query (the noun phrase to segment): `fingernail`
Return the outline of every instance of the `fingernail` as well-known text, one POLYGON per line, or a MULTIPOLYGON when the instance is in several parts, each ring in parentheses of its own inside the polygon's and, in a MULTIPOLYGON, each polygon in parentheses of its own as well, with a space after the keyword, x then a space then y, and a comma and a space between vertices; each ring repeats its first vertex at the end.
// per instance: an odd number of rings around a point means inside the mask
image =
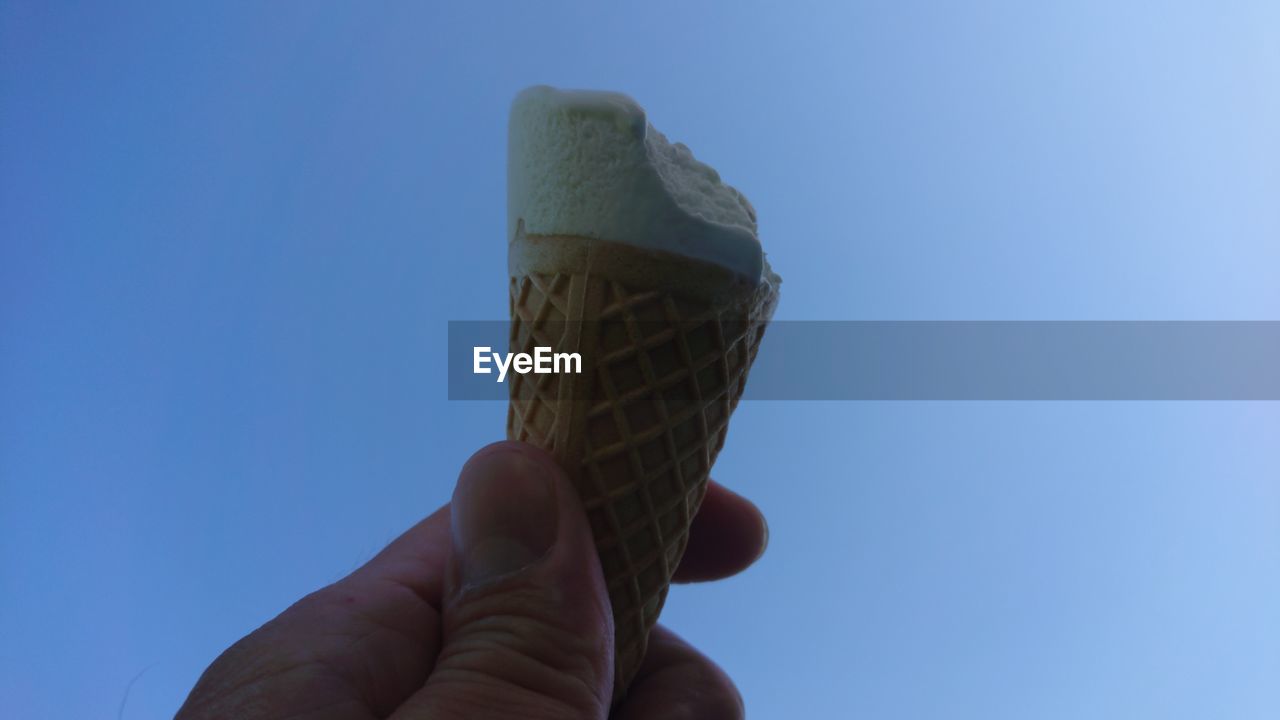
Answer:
POLYGON ((460 475, 451 506, 453 540, 464 586, 480 585, 517 572, 534 564, 548 553, 555 541, 557 533, 557 513, 554 470, 515 449, 499 446, 482 452, 469 461, 460 475))
POLYGON ((770 528, 766 517, 762 513, 759 515, 763 533, 761 546, 755 560, 759 560, 765 553, 767 551, 770 539, 770 528))

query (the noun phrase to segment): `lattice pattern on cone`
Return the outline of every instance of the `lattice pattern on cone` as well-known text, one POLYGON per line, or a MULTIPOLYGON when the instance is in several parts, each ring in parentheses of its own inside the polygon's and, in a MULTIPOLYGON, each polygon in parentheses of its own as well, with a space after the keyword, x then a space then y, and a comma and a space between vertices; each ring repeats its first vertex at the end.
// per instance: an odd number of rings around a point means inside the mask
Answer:
POLYGON ((575 483, 590 519, 612 603, 616 636, 616 697, 624 692, 645 654, 648 634, 664 605, 670 581, 686 547, 690 523, 705 493, 712 464, 725 441, 729 419, 740 398, 776 295, 760 294, 754 302, 731 305, 700 302, 661 291, 637 291, 600 276, 532 273, 511 278, 511 350, 530 353, 538 346, 582 353, 584 375, 516 375, 512 378, 507 437, 541 446, 561 460, 575 483), (573 292, 591 292, 582 283, 597 283, 598 307, 574 309, 573 292))

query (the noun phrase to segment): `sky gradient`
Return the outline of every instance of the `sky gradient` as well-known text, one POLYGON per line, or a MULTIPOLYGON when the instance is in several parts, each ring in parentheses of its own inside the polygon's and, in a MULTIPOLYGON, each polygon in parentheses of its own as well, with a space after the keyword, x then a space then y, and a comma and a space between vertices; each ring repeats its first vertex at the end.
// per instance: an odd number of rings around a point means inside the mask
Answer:
MULTIPOLYGON (((324 3, 80 4, 13 1, 0 7, 0 715, 18 718, 170 718, 203 668, 224 648, 307 593, 342 576, 448 498, 463 460, 504 431, 503 403, 446 401, 446 322, 505 317, 505 126, 510 99, 527 84, 622 90, 636 98, 667 137, 684 143, 754 202, 768 258, 784 280, 778 318, 798 320, 1280 320, 1280 6, 1270 2, 684 3, 324 3)), ((1259 402, 756 402, 741 405, 714 477, 758 502, 771 522, 771 548, 755 568, 726 582, 674 590, 662 619, 721 663, 740 686, 752 717, 1275 719, 1280 711, 1280 404, 1259 402)))

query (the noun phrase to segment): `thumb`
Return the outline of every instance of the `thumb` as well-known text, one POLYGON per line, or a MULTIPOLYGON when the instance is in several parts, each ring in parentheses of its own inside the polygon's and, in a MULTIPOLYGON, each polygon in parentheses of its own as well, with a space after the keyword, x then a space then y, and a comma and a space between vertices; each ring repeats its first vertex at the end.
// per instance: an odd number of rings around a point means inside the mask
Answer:
POLYGON ((531 446, 510 442, 493 444, 476 453, 462 469, 452 500, 451 523, 454 549, 442 614, 443 646, 426 684, 404 708, 407 717, 454 718, 604 718, 609 710, 613 678, 613 624, 607 592, 587 519, 570 480, 549 455, 531 446))

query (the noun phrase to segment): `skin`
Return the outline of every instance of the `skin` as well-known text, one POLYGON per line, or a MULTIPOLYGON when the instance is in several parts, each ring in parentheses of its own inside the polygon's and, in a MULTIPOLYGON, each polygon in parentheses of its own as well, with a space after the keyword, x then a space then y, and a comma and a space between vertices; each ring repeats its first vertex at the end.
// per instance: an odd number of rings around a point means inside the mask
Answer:
MULTIPOLYGON (((655 627, 643 665, 624 698, 612 708, 613 622, 587 520, 565 476, 548 456, 530 446, 500 442, 479 451, 463 470, 453 505, 477 472, 513 478, 522 473, 545 472, 552 481, 559 517, 552 549, 523 568, 480 583, 466 582, 456 538, 457 508, 447 504, 414 526, 351 575, 305 597, 224 652, 200 678, 175 720, 238 719, 340 720, 454 718, 742 718, 744 710, 739 692, 718 666, 665 627, 655 627)), ((675 575, 675 582, 700 582, 728 577, 749 567, 765 550, 768 529, 757 507, 713 481, 691 528, 688 549, 675 575)))

